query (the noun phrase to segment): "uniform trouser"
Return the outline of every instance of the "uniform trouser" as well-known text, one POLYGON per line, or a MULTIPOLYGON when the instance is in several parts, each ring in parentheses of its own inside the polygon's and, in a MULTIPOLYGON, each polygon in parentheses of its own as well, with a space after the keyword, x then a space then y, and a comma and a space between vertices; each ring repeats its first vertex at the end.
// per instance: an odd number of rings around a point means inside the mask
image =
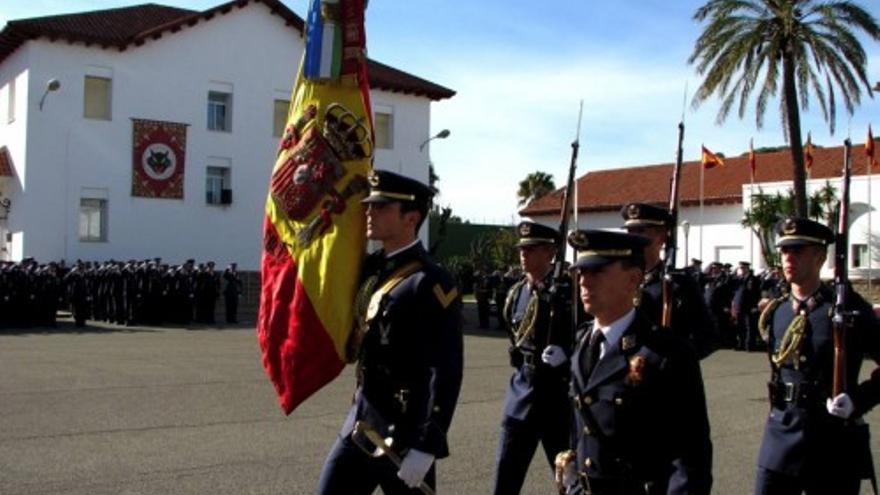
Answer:
MULTIPOLYGON (((352 442, 351 437, 339 437, 335 442, 322 469, 316 493, 320 495, 368 495, 373 493, 376 487, 380 487, 385 495, 422 494, 420 489, 410 489, 397 476, 398 468, 387 458, 383 456, 376 458, 367 454, 352 442)), ((429 469, 424 480, 430 487, 435 488, 435 465, 429 469)))
POLYGON ((477 299, 477 305, 479 325, 480 328, 489 328, 490 312, 490 305, 488 299, 481 299, 477 299))
POLYGON ((496 495, 519 493, 539 442, 541 443, 550 468, 551 478, 555 484, 555 458, 557 454, 569 448, 570 426, 567 421, 560 421, 558 417, 539 421, 532 420, 524 421, 505 416, 502 422, 498 451, 496 459, 496 474, 493 492, 496 495))
POLYGON ((236 323, 237 321, 238 295, 234 295, 232 296, 225 296, 225 301, 226 323, 236 323))
POLYGON ((860 482, 859 478, 835 476, 835 473, 817 469, 809 470, 799 477, 789 475, 759 467, 756 476, 755 495, 858 495, 860 488, 860 482))

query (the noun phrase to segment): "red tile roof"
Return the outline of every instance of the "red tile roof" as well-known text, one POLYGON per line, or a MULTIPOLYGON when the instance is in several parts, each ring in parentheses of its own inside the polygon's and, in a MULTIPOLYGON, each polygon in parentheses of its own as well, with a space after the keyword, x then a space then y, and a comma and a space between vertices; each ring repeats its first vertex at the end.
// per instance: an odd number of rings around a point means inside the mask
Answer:
POLYGON ((14 173, 10 156, 7 148, 8 147, 4 146, 0 148, 0 177, 13 177, 14 173))
MULTIPOLYGON (((62 40, 72 44, 76 42, 124 51, 131 46, 139 46, 150 40, 156 40, 169 33, 176 33, 185 26, 190 26, 230 12, 235 8, 243 8, 252 3, 261 3, 269 7, 272 13, 283 18, 286 24, 295 28, 302 37, 305 27, 304 20, 278 0, 234 0, 203 11, 196 11, 153 4, 144 4, 135 6, 73 14, 59 15, 9 21, 0 33, 0 63, 26 42, 33 39, 46 38, 50 41, 62 40)), ((455 91, 378 62, 368 59, 368 72, 372 88, 412 94, 438 100, 455 96, 455 91)))
MULTIPOLYGON (((576 179, 578 211, 591 212, 619 210, 625 203, 638 202, 668 205, 670 182, 674 164, 664 164, 630 167, 590 172, 576 179)), ((704 171, 704 204, 742 203, 742 186, 751 182, 747 153, 739 156, 724 158, 725 166, 704 171)), ((755 183, 792 181, 792 161, 789 149, 756 154, 756 172, 755 183)), ((814 148, 814 162, 811 174, 812 179, 839 177, 842 169, 843 146, 824 148, 814 148)), ((679 195, 681 206, 699 205, 700 161, 683 162, 679 195)), ((560 189, 533 202, 518 213, 524 216, 558 214, 564 190, 560 189)), ((853 175, 866 175, 865 148, 862 144, 852 146, 853 175)))

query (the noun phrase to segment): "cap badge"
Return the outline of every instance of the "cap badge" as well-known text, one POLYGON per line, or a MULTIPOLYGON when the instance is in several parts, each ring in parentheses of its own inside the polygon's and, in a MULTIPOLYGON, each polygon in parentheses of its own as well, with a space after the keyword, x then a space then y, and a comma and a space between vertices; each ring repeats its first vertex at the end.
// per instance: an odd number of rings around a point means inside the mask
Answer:
POLYGON ((378 174, 374 171, 371 171, 368 176, 368 181, 371 187, 378 187, 380 183, 380 178, 378 174))
POLYGON ((569 236, 569 241, 574 247, 579 248, 586 248, 588 245, 588 241, 587 237, 585 233, 580 231, 574 231, 569 236))
POLYGON ((629 219, 635 219, 639 218, 640 214, 640 209, 639 205, 635 204, 630 204, 627 208, 627 215, 629 219))
POLYGON ((783 233, 786 235, 791 235, 796 233, 797 229, 797 225, 794 220, 789 218, 790 219, 786 219, 783 225, 783 233))
POLYGON ((529 235, 531 231, 531 225, 529 224, 525 224, 525 223, 520 225, 519 232, 520 237, 525 237, 529 235))

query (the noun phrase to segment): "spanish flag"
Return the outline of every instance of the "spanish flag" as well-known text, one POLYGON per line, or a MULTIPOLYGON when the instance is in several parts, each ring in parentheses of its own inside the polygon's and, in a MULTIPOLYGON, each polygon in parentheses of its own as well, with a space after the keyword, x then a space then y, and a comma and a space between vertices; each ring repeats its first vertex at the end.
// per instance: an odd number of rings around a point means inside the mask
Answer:
POLYGON ((754 140, 750 139, 750 145, 748 159, 749 164, 750 168, 751 180, 754 181, 756 170, 756 157, 755 152, 753 146, 753 141, 754 140))
POLYGON ((810 174, 814 159, 813 156, 813 146, 811 140, 811 134, 812 133, 808 132, 808 136, 806 144, 804 153, 805 169, 808 175, 810 174))
POLYGON ((366 176, 372 166, 373 134, 366 64, 364 20, 365 0, 341 0, 334 2, 311 0, 306 25, 306 48, 292 95, 286 129, 281 141, 271 177, 265 212, 262 263, 262 287, 257 327, 264 368, 275 387, 283 411, 288 414, 313 393, 339 375, 344 366, 346 341, 353 325, 353 304, 357 281, 366 244, 364 210, 360 202, 367 190, 366 176))
POLYGON ((703 145, 702 148, 702 163, 703 169, 708 170, 716 167, 717 166, 724 166, 724 162, 721 158, 716 155, 703 145))

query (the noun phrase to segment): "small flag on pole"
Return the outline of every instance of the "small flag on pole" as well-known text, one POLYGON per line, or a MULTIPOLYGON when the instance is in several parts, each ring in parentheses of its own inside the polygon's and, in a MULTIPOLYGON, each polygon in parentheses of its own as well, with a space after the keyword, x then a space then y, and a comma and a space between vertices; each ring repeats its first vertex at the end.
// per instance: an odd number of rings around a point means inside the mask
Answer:
POLYGON ((724 161, 718 156, 711 151, 703 145, 702 148, 702 163, 703 169, 708 170, 719 166, 724 167, 724 161))
POLYGON ((872 133, 871 125, 869 124, 868 132, 865 147, 865 151, 871 166, 876 165, 874 155, 874 139, 872 133))
POLYGON ((753 181, 756 173, 756 158, 753 146, 753 139, 750 139, 749 157, 748 158, 750 169, 751 176, 751 180, 753 181))
POLYGON ((808 136, 804 152, 805 168, 808 175, 810 174, 814 159, 813 158, 813 146, 811 140, 811 133, 808 132, 808 136))

